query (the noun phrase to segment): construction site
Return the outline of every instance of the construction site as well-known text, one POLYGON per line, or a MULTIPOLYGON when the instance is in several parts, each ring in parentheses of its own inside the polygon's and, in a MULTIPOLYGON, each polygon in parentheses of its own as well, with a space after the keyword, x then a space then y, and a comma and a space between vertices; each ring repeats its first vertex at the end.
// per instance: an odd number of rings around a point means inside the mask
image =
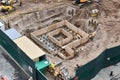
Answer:
POLYGON ((15 0, 1 0, 0 15, 0 64, 0 80, 4 80, 1 78, 5 78, 8 80, 120 80, 120 0, 15 0), (17 76, 12 74, 16 73, 17 76), (8 65, 10 67, 4 67, 8 65))

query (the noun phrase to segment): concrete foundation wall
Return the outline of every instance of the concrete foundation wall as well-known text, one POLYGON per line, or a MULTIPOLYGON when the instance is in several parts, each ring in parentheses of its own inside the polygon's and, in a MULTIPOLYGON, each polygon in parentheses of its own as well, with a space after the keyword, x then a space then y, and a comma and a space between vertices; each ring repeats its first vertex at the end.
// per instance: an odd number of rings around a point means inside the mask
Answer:
POLYGON ((60 51, 59 53, 59 49, 57 52, 58 56, 59 56, 64 59, 69 59, 74 57, 75 53, 76 52, 72 49, 74 49, 80 45, 88 41, 89 38, 87 37, 90 35, 81 30, 76 27, 68 22, 69 21, 66 20, 59 22, 49 26, 41 29, 37 31, 31 33, 31 38, 38 44, 44 48, 48 50, 47 51, 51 53, 52 54, 54 54, 56 51, 55 52, 50 50, 50 49, 47 48, 51 46, 49 45, 50 46, 45 46, 49 43, 47 42, 52 42, 48 44, 54 43, 56 46, 56 47, 58 46, 63 50, 65 50, 65 52, 61 53, 60 51), (68 37, 64 39, 63 39, 59 41, 54 37, 52 37, 60 32, 60 31, 66 36, 68 37), (40 42, 42 41, 39 39, 40 35, 42 40, 42 37, 46 38, 44 37, 49 38, 43 41, 45 42, 40 42), (76 34, 78 35, 72 35, 74 34, 69 32, 71 31, 67 31, 63 28, 67 28, 76 34), (78 38, 74 40, 73 37, 78 37, 78 38), (64 31, 61 31, 62 30, 64 31))

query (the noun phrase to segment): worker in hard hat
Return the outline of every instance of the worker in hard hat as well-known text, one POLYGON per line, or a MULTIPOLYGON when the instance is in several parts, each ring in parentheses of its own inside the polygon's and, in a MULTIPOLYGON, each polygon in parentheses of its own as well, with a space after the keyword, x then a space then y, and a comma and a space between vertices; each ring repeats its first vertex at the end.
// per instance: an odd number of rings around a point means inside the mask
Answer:
POLYGON ((49 67, 50 68, 50 72, 53 72, 55 69, 55 63, 51 63, 49 67))
POLYGON ((51 63, 50 67, 51 66, 54 70, 55 66, 55 63, 51 63))
POLYGON ((97 9, 93 9, 92 11, 92 15, 90 16, 94 17, 97 17, 99 12, 99 10, 97 9))
POLYGON ((56 70, 54 73, 54 78, 55 76, 54 80, 58 80, 57 79, 59 72, 56 70))
POLYGON ((20 6, 22 6, 23 2, 22 4, 22 0, 20 0, 20 6))

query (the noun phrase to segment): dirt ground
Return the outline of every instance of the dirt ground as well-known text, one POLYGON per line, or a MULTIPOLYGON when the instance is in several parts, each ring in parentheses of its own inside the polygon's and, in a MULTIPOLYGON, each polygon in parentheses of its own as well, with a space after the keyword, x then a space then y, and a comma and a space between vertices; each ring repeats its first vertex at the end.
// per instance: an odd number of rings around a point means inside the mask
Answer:
MULTIPOLYGON (((78 47, 79 51, 80 50, 77 56, 72 59, 68 60, 63 60, 48 54, 48 58, 52 61, 50 62, 57 61, 62 61, 62 65, 66 67, 68 69, 69 75, 74 76, 75 74, 75 70, 76 64, 83 65, 87 63, 98 56, 101 52, 107 48, 113 47, 119 45, 120 43, 120 9, 120 0, 100 0, 100 3, 94 3, 90 5, 84 7, 80 9, 77 9, 77 15, 73 16, 71 20, 68 21, 75 25, 77 21, 77 27, 78 27, 89 33, 89 32, 93 32, 96 31, 96 34, 93 39, 88 42, 85 44, 78 47), (88 25, 88 21, 90 20, 92 19, 98 23, 98 25, 96 29, 91 31, 89 31, 91 27, 87 26, 88 25), (100 12, 100 13, 98 17, 92 17, 88 14, 92 9, 96 9, 97 8, 100 12)), ((19 15, 17 14, 25 13, 33 11, 37 9, 42 9, 43 7, 56 5, 57 4, 61 4, 55 1, 52 3, 45 3, 45 1, 44 0, 40 0, 38 3, 34 3, 34 1, 32 0, 27 0, 23 1, 23 6, 21 7, 17 6, 16 8, 17 10, 8 15, 10 15, 9 17, 7 14, 7 18, 5 14, 3 18, 3 14, 0 15, 2 15, 1 17, 2 19, 7 21, 8 20, 15 16, 19 15)), ((60 3, 68 3, 72 5, 72 0, 65 0, 60 3)))
MULTIPOLYGON (((100 0, 102 1, 98 4, 95 4, 87 6, 86 7, 81 9, 80 11, 85 12, 85 10, 91 10, 89 9, 95 6, 99 6, 95 8, 99 8, 101 11, 101 15, 96 18, 94 18, 87 16, 83 13, 80 14, 76 17, 75 15, 71 21, 71 23, 75 24, 75 21, 79 21, 79 25, 80 25, 79 27, 84 30, 87 29, 88 25, 87 27, 83 26, 84 25, 89 22, 87 21, 92 19, 98 22, 98 25, 96 30, 95 31, 97 32, 95 37, 93 38, 94 39, 85 44, 79 47, 80 49, 80 51, 76 57, 70 60, 63 61, 63 65, 68 69, 70 75, 72 76, 76 75, 72 72, 76 72, 75 71, 76 64, 83 65, 87 63, 96 57, 104 50, 107 48, 114 47, 114 46, 118 46, 120 43, 120 34, 119 36, 120 32, 119 33, 120 29, 120 2, 117 0, 110 1, 106 0, 100 0)), ((51 58, 54 59, 54 57, 51 58)))

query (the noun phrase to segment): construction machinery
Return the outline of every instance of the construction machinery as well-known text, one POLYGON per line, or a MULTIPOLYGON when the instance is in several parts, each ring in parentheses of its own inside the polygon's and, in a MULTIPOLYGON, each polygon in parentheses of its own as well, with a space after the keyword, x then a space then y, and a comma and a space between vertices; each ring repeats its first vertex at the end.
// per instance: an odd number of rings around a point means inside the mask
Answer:
POLYGON ((72 4, 76 4, 80 6, 81 9, 82 7, 93 3, 94 2, 99 2, 99 0, 74 0, 76 1, 72 4))
MULTIPOLYGON (((17 2, 18 2, 18 0, 2 0, 1 3, 1 4, 0 8, 1 12, 10 12, 15 10, 14 6, 12 5, 17 2)), ((21 0, 19 2, 21 3, 21 0)))
POLYGON ((9 12, 13 10, 14 9, 13 6, 13 0, 2 0, 1 3, 1 7, 0 8, 1 12, 9 12))
POLYGON ((85 3, 89 1, 90 0, 75 0, 75 2, 76 4, 85 3))
POLYGON ((90 0, 74 0, 76 1, 72 4, 80 6, 80 8, 81 8, 86 5, 91 4, 93 2, 90 0))

